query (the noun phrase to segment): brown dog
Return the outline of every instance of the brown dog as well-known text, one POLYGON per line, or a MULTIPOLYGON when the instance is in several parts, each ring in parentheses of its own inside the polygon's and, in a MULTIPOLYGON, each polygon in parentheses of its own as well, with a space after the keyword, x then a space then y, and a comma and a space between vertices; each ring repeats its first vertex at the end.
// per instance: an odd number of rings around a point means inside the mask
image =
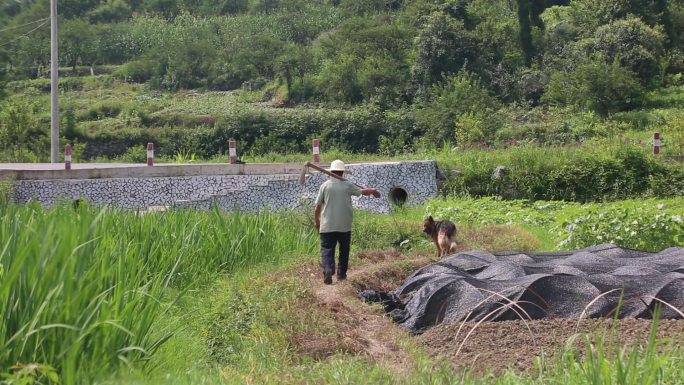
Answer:
POLYGON ((455 237, 457 229, 454 223, 448 220, 436 221, 430 215, 424 222, 424 233, 431 237, 437 248, 437 256, 442 257, 454 252, 456 249, 456 244, 455 237))

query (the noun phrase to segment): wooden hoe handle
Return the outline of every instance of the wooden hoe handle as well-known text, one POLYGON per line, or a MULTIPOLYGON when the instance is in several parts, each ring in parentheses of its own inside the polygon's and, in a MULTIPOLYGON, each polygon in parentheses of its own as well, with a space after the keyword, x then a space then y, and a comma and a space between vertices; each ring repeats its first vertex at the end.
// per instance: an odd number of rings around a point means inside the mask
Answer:
MULTIPOLYGON (((345 178, 331 172, 323 168, 308 161, 304 164, 304 170, 309 167, 314 169, 327 175, 342 181, 348 181, 345 178)), ((354 182, 350 182, 362 189, 366 189, 367 188, 354 182)))

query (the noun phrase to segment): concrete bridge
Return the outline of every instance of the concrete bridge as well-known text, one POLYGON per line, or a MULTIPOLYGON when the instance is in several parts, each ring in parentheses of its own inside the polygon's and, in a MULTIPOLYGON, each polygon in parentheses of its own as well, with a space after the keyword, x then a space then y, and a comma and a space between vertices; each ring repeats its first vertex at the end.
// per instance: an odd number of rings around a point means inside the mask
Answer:
MULTIPOLYGON (((281 164, 159 164, 151 167, 137 164, 74 164, 72 170, 64 170, 64 164, 0 164, 0 179, 11 182, 10 199, 16 203, 38 202, 45 206, 51 206, 60 202, 81 199, 95 205, 108 205, 128 209, 143 210, 157 206, 200 209, 207 209, 215 206, 226 211, 238 210, 249 211, 289 209, 313 204, 319 187, 328 177, 323 174, 314 172, 308 175, 304 183, 299 183, 303 165, 296 163, 281 164)), ((405 204, 411 206, 421 204, 437 195, 437 167, 435 161, 402 161, 393 162, 349 163, 346 177, 352 181, 365 186, 378 188, 383 196, 379 199, 364 197, 353 198, 353 204, 358 209, 382 213, 390 212, 394 206, 405 204)), ((320 164, 327 169, 328 164, 320 164)))

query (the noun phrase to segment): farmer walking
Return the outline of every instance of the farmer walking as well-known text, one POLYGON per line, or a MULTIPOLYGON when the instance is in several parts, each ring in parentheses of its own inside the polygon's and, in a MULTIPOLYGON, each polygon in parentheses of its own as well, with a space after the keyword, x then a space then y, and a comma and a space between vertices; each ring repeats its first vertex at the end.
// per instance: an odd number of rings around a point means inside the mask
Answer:
MULTIPOLYGON (((336 246, 339 242, 339 261, 337 271, 337 281, 346 280, 351 239, 352 220, 353 220, 352 196, 371 195, 376 198, 380 197, 380 192, 374 188, 362 188, 347 180, 341 180, 331 177, 321 185, 316 201, 315 214, 315 225, 320 234, 322 261, 324 280, 324 284, 332 284, 332 276, 335 269, 335 252, 336 246)), ((336 160, 331 163, 330 172, 342 178, 345 171, 345 164, 340 160, 336 160)))

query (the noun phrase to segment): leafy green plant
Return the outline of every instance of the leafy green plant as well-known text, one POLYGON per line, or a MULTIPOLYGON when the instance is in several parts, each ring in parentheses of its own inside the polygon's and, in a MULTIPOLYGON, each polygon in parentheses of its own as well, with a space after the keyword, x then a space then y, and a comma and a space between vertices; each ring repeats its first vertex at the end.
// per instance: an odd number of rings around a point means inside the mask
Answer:
POLYGON ((546 92, 542 100, 554 104, 573 105, 582 110, 590 110, 604 116, 610 113, 622 111, 640 106, 646 91, 636 78, 634 73, 620 65, 617 61, 607 63, 599 57, 585 64, 581 64, 569 72, 561 71, 553 73, 547 87, 546 92))
POLYGON ((118 68, 113 74, 113 76, 129 82, 143 83, 151 79, 154 75, 158 67, 158 63, 150 59, 142 59, 140 60, 132 61, 118 68))
POLYGON ((684 219, 681 204, 666 202, 649 201, 645 204, 638 202, 623 202, 619 205, 612 205, 596 211, 591 210, 580 216, 566 219, 561 225, 562 239, 558 246, 570 248, 584 247, 597 243, 605 242, 618 244, 624 247, 654 251, 659 251, 669 247, 684 245, 684 219))
POLYGON ((125 153, 118 157, 118 161, 129 163, 145 163, 147 158, 147 151, 146 146, 142 145, 138 145, 140 146, 131 147, 127 149, 125 153))
POLYGON ((184 152, 177 152, 174 157, 174 159, 173 159, 175 163, 192 163, 196 161, 196 157, 194 153, 191 153, 188 151, 184 152))
POLYGON ((123 103, 117 100, 111 101, 105 101, 97 102, 90 106, 80 117, 81 120, 98 120, 115 117, 119 115, 123 108, 123 103))
POLYGON ((23 385, 45 385, 60 384, 60 379, 57 370, 49 365, 31 363, 33 364, 17 364, 9 368, 10 372, 8 373, 0 373, 0 377, 4 379, 0 383, 1 385, 12 385, 16 384, 23 385))
POLYGON ((451 219, 458 223, 473 225, 510 224, 539 229, 555 241, 557 249, 581 248, 603 243, 613 243, 623 247, 654 251, 660 251, 669 247, 684 245, 684 219, 681 214, 684 210, 684 200, 680 198, 664 200, 630 200, 607 203, 582 204, 558 201, 527 201, 523 200, 507 201, 490 198, 483 199, 454 199, 433 201, 426 206, 426 215, 451 219))
MULTIPOLYGON (((494 111, 498 110, 499 104, 494 98, 489 95, 481 80, 473 73, 463 70, 457 74, 447 77, 444 81, 433 86, 430 93, 431 97, 422 105, 416 105, 414 113, 416 123, 420 130, 425 133, 429 142, 439 145, 444 142, 452 143, 455 138, 454 132, 463 140, 476 140, 489 135, 496 128, 496 115, 494 111), (495 117, 490 124, 488 119, 484 119, 484 113, 495 117), (478 124, 463 124, 467 121, 474 121, 478 124)), ((457 143, 462 145, 467 143, 457 143)))
POLYGON ((596 52, 601 52, 608 61, 616 61, 636 74, 643 83, 649 85, 660 73, 659 63, 662 55, 665 38, 664 34, 657 29, 649 27, 645 22, 635 16, 630 18, 618 20, 607 25, 602 26, 596 30, 592 47, 596 52))

